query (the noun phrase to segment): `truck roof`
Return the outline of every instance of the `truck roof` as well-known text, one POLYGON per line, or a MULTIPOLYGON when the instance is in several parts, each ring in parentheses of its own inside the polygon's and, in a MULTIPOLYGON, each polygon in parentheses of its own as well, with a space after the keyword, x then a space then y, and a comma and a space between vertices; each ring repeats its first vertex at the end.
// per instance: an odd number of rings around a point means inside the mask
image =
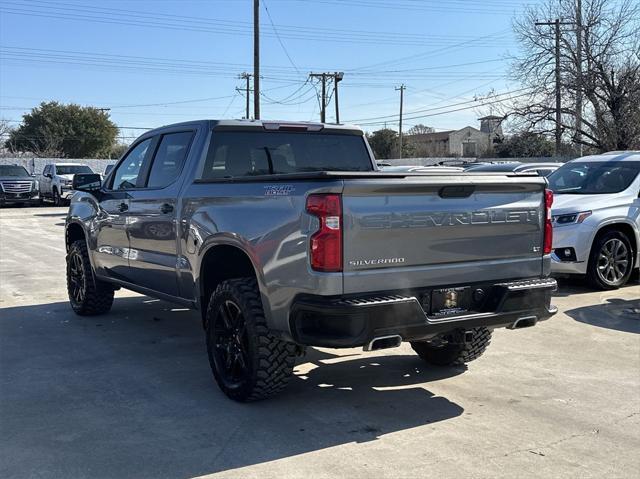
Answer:
POLYGON ((184 127, 204 126, 208 124, 208 127, 212 129, 258 129, 270 131, 302 131, 317 132, 317 131, 346 133, 363 135, 363 130, 354 125, 346 124, 337 124, 314 122, 279 120, 257 120, 235 119, 204 119, 198 120, 171 124, 156 128, 145 133, 145 134, 154 134, 163 130, 184 127))

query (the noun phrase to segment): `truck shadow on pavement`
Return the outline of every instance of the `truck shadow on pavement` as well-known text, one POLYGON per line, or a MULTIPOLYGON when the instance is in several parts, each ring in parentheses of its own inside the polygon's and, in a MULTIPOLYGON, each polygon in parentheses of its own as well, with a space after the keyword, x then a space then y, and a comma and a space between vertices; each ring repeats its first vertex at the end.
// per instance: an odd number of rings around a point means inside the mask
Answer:
POLYGON ((428 383, 461 374, 462 369, 431 369, 405 348, 388 353, 348 354, 311 349, 296 368, 296 375, 286 392, 270 400, 251 404, 238 404, 227 399, 217 388, 210 373, 199 315, 146 297, 116 298, 112 312, 101 317, 81 318, 74 315, 66 302, 5 308, 0 311, 0 392, 2 433, 0 476, 4 478, 19 477, 192 477, 263 463, 348 443, 372 441, 386 434, 423 426, 429 435, 429 424, 460 416, 464 408, 423 388, 428 383))
POLYGON ((603 304, 587 306, 565 311, 565 314, 577 321, 594 326, 626 332, 640 334, 640 299, 628 300, 617 298, 610 298, 603 304))

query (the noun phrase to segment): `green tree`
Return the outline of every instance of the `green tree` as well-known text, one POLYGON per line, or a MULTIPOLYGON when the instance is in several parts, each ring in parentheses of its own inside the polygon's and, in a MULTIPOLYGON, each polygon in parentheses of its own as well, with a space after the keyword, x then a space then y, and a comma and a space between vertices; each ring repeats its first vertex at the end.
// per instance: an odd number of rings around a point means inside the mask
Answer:
POLYGON ((29 152, 41 157, 49 156, 56 157, 81 158, 103 157, 108 158, 116 139, 118 128, 110 119, 108 113, 93 107, 84 107, 74 104, 63 105, 57 102, 44 102, 24 116, 20 126, 10 132, 9 138, 4 145, 13 152, 29 152))
POLYGON ((396 131, 385 128, 373 132, 367 135, 368 141, 375 155, 376 159, 387 159, 393 157, 396 143, 398 139, 398 135, 396 131))
POLYGON ((408 135, 415 135, 433 133, 435 132, 435 129, 431 127, 427 126, 423 124, 416 124, 408 130, 405 134, 408 135))
MULTIPOLYGON (((385 128, 373 132, 367 135, 368 141, 375 155, 376 159, 380 159, 399 158, 399 142, 398 133, 394 130, 385 128)), ((413 150, 412 144, 411 146, 406 140, 403 145, 403 157, 410 156, 413 150)))
POLYGON ((128 150, 129 146, 129 145, 122 143, 117 143, 112 146, 109 157, 112 159, 118 159, 123 156, 126 151, 128 150))
POLYGON ((541 134, 530 132, 522 132, 508 137, 501 143, 495 146, 495 151, 498 157, 505 158, 547 157, 554 156, 554 143, 541 134))

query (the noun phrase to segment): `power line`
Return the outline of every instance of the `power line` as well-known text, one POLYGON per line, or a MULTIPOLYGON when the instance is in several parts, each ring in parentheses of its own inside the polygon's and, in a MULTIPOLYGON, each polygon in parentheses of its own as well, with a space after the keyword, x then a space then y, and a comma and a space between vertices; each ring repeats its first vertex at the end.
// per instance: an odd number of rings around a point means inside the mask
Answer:
MULTIPOLYGON (((530 92, 528 92, 523 94, 514 96, 507 98, 490 101, 483 102, 482 104, 474 105, 440 112, 429 114, 421 115, 410 117, 404 118, 408 120, 420 119, 437 116, 476 108, 495 104, 500 103, 522 97, 530 95, 530 92)), ((377 122, 369 122, 367 123, 359 122, 360 125, 376 125, 388 123, 385 121, 379 121, 377 122)))
MULTIPOLYGON (((244 64, 208 62, 206 61, 112 54, 100 52, 85 52, 81 51, 18 47, 2 45, 0 51, 3 55, 3 60, 11 60, 76 64, 98 67, 133 69, 137 72, 144 71, 159 71, 175 73, 191 73, 208 75, 231 76, 230 70, 246 69, 251 66, 244 64)), ((457 67, 496 61, 491 59, 462 64, 444 65, 413 69, 417 74, 412 75, 410 70, 371 70, 361 71, 350 69, 345 69, 350 75, 364 77, 371 79, 392 79, 402 74, 402 78, 411 78, 418 79, 442 77, 452 77, 461 78, 467 76, 475 78, 482 76, 489 76, 493 77, 502 76, 494 71, 485 72, 456 70, 457 67)), ((266 66, 262 68, 271 75, 287 75, 283 78, 295 78, 287 76, 293 71, 290 67, 266 66)))
MULTIPOLYGON (((434 111, 472 103, 476 103, 480 101, 485 101, 482 99, 475 99, 452 104, 446 105, 439 107, 434 107, 423 109, 416 110, 405 113, 408 115, 413 115, 418 113, 422 113, 434 111)), ((353 120, 349 122, 360 122, 364 121, 377 120, 388 119, 387 122, 397 116, 394 114, 380 116, 353 120)), ((529 87, 514 90, 493 95, 493 98, 499 97, 528 90, 532 89, 529 87)))
POLYGON ((457 43, 453 45, 431 51, 424 52, 394 59, 354 69, 354 71, 365 71, 365 72, 371 68, 385 65, 403 63, 419 58, 426 58, 436 56, 436 54, 445 52, 468 46, 470 44, 474 44, 479 40, 494 37, 499 37, 500 35, 510 31, 508 28, 500 31, 457 43))
MULTIPOLYGON (((239 35, 251 35, 251 23, 188 16, 89 6, 82 6, 75 4, 54 3, 38 0, 32 0, 27 4, 6 0, 0 9, 9 14, 77 21, 140 27, 161 28, 173 30, 203 32, 214 34, 239 35)), ((332 34, 328 33, 335 29, 294 26, 274 26, 264 31, 264 36, 286 38, 300 40, 347 43, 415 45, 416 44, 449 44, 456 39, 449 36, 427 36, 419 34, 405 34, 401 33, 335 30, 342 33, 332 34)), ((475 46, 491 46, 479 44, 475 46)))
POLYGON ((485 14, 511 15, 516 11, 518 11, 522 4, 514 4, 489 2, 481 4, 491 8, 481 8, 481 5, 469 7, 468 4, 453 2, 450 0, 443 6, 441 1, 434 5, 430 5, 394 1, 395 2, 376 2, 368 0, 304 0, 311 2, 329 5, 335 5, 343 7, 370 8, 416 11, 431 11, 452 13, 485 14), (507 9, 512 6, 511 10, 507 9))
POLYGON ((300 71, 296 65, 293 61, 280 36, 269 11, 266 4, 266 0, 263 0, 263 4, 268 17, 278 41, 288 59, 290 63, 298 74, 300 74, 300 71))

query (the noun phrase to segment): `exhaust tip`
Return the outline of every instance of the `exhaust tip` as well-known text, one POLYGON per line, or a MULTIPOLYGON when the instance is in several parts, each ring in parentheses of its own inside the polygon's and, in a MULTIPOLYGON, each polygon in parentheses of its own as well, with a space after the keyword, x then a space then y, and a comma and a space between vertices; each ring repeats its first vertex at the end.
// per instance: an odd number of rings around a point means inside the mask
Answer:
POLYGON ((398 347, 401 345, 402 339, 401 335, 389 335, 391 336, 386 336, 374 338, 371 342, 364 346, 364 351, 373 351, 398 347))
POLYGON ((528 316, 526 317, 518 318, 510 327, 509 325, 509 329, 520 329, 534 326, 537 322, 537 316, 528 316))

